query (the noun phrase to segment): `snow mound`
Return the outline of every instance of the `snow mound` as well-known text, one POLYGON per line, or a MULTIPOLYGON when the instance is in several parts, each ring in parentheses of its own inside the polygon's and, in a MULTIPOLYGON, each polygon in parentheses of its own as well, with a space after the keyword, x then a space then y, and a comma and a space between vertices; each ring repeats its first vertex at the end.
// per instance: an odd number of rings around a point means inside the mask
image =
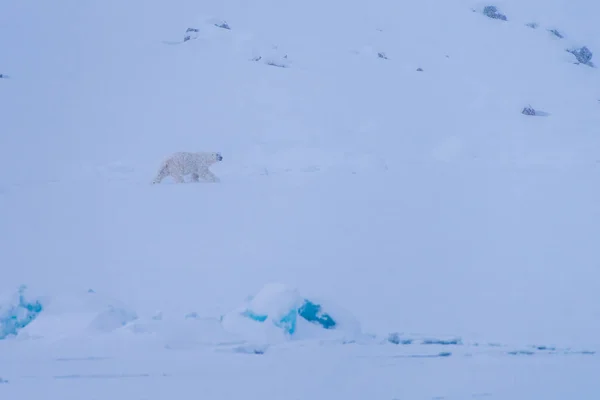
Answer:
POLYGON ((245 304, 218 318, 203 316, 193 312, 187 314, 165 316, 159 313, 150 318, 140 318, 127 325, 124 330, 137 335, 149 335, 156 338, 168 349, 177 350, 193 348, 197 346, 207 346, 224 347, 236 353, 261 354, 271 345, 283 343, 291 339, 299 340, 332 338, 337 339, 344 339, 349 332, 358 332, 361 328, 351 315, 340 308, 320 300, 304 298, 296 288, 279 283, 272 283, 264 286, 258 293, 247 300, 245 304))
POLYGON ((26 338, 56 340, 81 336, 87 336, 91 334, 110 333, 137 319, 137 314, 128 307, 120 302, 90 290, 82 293, 66 294, 49 298, 44 301, 44 312, 38 315, 33 322, 28 324, 19 331, 19 337, 26 338))
MULTIPOLYGON (((272 345, 284 343, 290 340, 320 340, 348 341, 348 335, 360 334, 360 325, 350 313, 332 303, 312 297, 308 299, 296 289, 280 283, 272 283, 265 286, 242 306, 223 316, 201 315, 195 312, 169 313, 158 312, 146 315, 139 315, 129 307, 121 302, 91 290, 45 297, 43 303, 24 295, 24 287, 2 309, 0 325, 1 339, 10 335, 23 339, 42 339, 53 342, 110 334, 127 335, 141 341, 149 341, 168 350, 185 350, 200 347, 212 347, 237 353, 262 354, 272 345)), ((356 336, 351 336, 350 341, 356 340, 356 336)))
POLYGON ((253 341, 273 343, 286 341, 291 339, 344 338, 349 334, 360 334, 360 326, 351 314, 331 303, 318 299, 308 299, 302 296, 297 289, 281 283, 271 283, 264 286, 259 292, 240 307, 221 317, 222 326, 228 331, 248 337, 253 341))
POLYGON ((136 335, 141 335, 153 337, 165 348, 171 350, 185 350, 195 348, 199 346, 212 346, 216 347, 223 346, 241 345, 246 343, 244 339, 225 330, 218 318, 202 317, 195 313, 191 313, 185 316, 177 315, 162 316, 162 312, 160 316, 156 316, 149 318, 140 318, 128 324, 123 330, 136 335))
POLYGON ((118 307, 109 304, 107 308, 100 312, 93 318, 88 327, 92 330, 99 332, 110 332, 124 326, 128 323, 137 319, 137 316, 135 312, 126 308, 118 307))

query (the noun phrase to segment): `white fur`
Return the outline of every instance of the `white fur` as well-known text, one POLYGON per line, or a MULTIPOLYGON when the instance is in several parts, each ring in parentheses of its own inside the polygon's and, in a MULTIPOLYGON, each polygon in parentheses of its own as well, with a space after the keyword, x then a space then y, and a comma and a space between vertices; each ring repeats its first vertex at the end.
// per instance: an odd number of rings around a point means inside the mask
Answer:
POLYGON ((212 182, 218 182, 221 180, 211 172, 208 168, 212 165, 222 160, 221 154, 217 152, 176 152, 163 161, 155 178, 153 183, 160 183, 165 177, 170 176, 178 183, 184 183, 183 175, 192 174, 192 182, 198 182, 200 178, 212 182))

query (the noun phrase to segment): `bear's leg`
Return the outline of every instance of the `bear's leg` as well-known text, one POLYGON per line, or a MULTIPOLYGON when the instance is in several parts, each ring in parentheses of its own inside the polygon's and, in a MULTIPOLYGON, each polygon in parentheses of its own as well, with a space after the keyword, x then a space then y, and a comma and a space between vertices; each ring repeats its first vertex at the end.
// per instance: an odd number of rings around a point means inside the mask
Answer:
POLYGON ((191 181, 194 182, 199 182, 199 174, 197 173, 192 173, 191 176, 191 181))
POLYGON ((200 177, 202 177, 204 180, 212 182, 220 182, 220 179, 209 170, 208 169, 204 169, 199 171, 200 177))
POLYGON ((182 174, 178 173, 173 173, 171 174, 176 183, 184 183, 184 180, 182 174))
POLYGON ((153 184, 155 184, 160 183, 168 174, 169 176, 168 168, 165 164, 159 171, 153 182, 153 184))

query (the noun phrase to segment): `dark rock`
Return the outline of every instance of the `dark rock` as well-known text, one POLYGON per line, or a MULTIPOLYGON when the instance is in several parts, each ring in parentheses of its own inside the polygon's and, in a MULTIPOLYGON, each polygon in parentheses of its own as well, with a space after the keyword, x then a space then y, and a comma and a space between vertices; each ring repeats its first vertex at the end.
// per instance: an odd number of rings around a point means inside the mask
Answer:
POLYGON ((413 340, 408 338, 402 338, 399 333, 394 332, 389 334, 387 340, 389 343, 400 345, 400 344, 405 345, 409 345, 413 343, 413 340))
POLYGON ((218 24, 213 24, 217 27, 224 29, 231 30, 231 29, 227 22, 223 21, 225 22, 218 24))
POLYGON ((555 36, 561 39, 565 38, 564 37, 558 30, 554 29, 549 29, 551 30, 547 30, 555 36))
POLYGON ((533 29, 536 29, 540 26, 537 23, 533 22, 529 23, 528 23, 525 25, 533 29))
POLYGON ((524 107, 522 111, 522 114, 531 116, 535 116, 536 115, 536 111, 530 106, 526 106, 528 107, 524 107))
POLYGON ((423 69, 421 68, 417 68, 417 70, 415 71, 422 72, 423 72, 423 69))
POLYGON ((593 54, 586 46, 584 46, 578 49, 571 49, 565 50, 568 52, 574 55, 579 63, 585 64, 589 64, 592 58, 593 54))
POLYGON ((386 53, 380 52, 378 53, 378 57, 382 59, 386 59, 387 61, 388 57, 384 54, 386 53))
POLYGON ((282 63, 277 62, 272 60, 264 62, 267 65, 272 66, 280 68, 288 68, 288 66, 282 63))
POLYGON ((488 17, 494 19, 498 19, 503 21, 507 21, 507 16, 499 12, 496 6, 492 6, 490 5, 483 8, 483 14, 488 17))

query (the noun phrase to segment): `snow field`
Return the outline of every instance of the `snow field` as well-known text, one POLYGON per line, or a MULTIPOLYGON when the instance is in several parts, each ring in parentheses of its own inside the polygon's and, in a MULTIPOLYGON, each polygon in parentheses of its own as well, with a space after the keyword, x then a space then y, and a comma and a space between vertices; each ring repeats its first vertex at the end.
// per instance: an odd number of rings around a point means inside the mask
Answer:
MULTIPOLYGON (((13 313, 21 284, 44 308, 17 336, 0 340, 0 398, 131 398, 161 399, 201 392, 211 398, 291 398, 456 399, 596 399, 598 391, 598 274, 599 192, 597 188, 600 81, 597 68, 580 64, 564 49, 585 46, 600 55, 596 4, 582 0, 551 2, 504 0, 494 3, 509 21, 491 20, 480 13, 488 3, 475 1, 351 2, 206 1, 140 2, 64 0, 59 6, 42 2, 8 2, 0 15, 0 75, 0 127, 0 294, 0 318, 13 313), (226 162, 211 168, 222 180, 221 184, 149 185, 163 157, 180 150, 221 151, 226 162), (299 318, 295 338, 288 337, 276 323, 291 307, 262 293, 273 282, 284 284, 294 305, 302 297, 318 303, 343 323, 339 330, 324 330, 299 318), (262 323, 238 314, 249 307, 270 316, 262 323), (539 118, 520 114, 528 104, 543 114, 539 118)), ((21 306, 17 326, 29 321, 21 306)))

